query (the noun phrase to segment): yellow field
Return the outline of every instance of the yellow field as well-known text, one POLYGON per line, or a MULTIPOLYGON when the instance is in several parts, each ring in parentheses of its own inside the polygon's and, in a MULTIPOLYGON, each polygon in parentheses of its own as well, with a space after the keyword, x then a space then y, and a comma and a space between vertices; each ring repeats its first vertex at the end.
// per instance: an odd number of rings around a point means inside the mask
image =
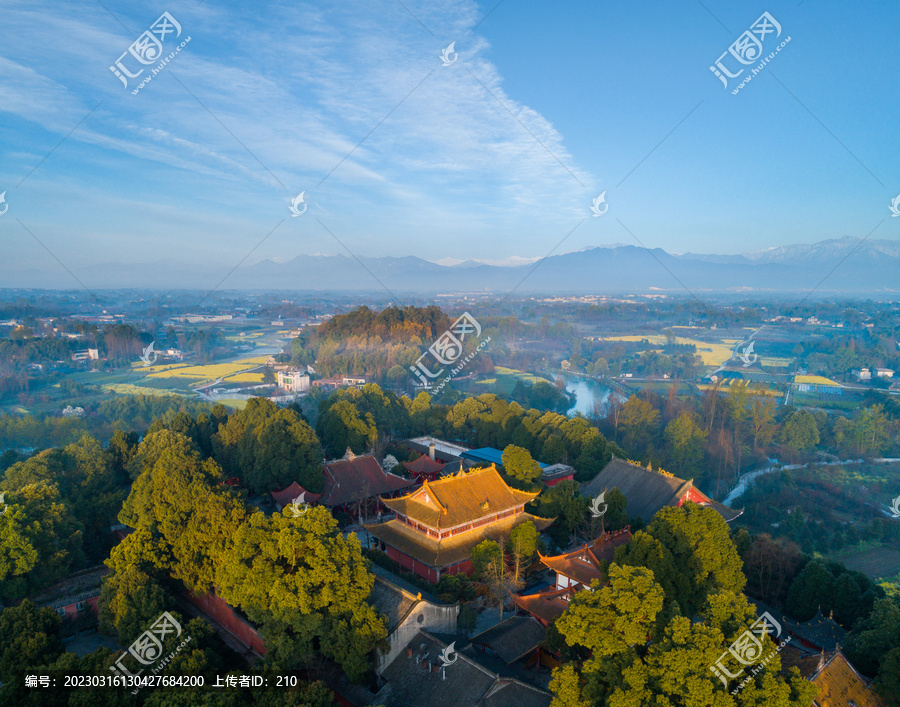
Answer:
MULTIPOLYGON (((723 339, 721 343, 712 343, 684 337, 676 337, 676 344, 694 344, 697 348, 697 354, 702 357, 703 365, 718 366, 728 359, 732 358, 733 348, 741 340, 733 339, 723 339)), ((666 337, 662 335, 628 335, 624 336, 603 337, 608 341, 618 341, 637 342, 647 339, 649 343, 662 346, 666 343, 666 337)))
POLYGON ((246 372, 228 376, 224 380, 230 383, 263 383, 263 372, 246 372))
POLYGON ((141 363, 132 363, 132 367, 137 372, 148 373, 155 373, 189 366, 191 364, 181 363, 174 363, 145 366, 141 363))
POLYGON ((793 382, 800 384, 828 385, 835 386, 840 386, 841 384, 822 376, 808 375, 796 375, 793 382))
POLYGON ((173 395, 175 391, 163 389, 145 387, 137 385, 122 383, 112 383, 108 384, 104 384, 100 387, 120 395, 149 395, 158 396, 173 395))
MULTIPOLYGON (((153 370, 147 377, 158 378, 180 378, 201 381, 210 381, 235 375, 249 368, 264 365, 269 356, 257 356, 226 363, 195 365, 176 364, 172 366, 156 367, 148 367, 148 371, 153 370)), ((253 378, 250 382, 257 382, 253 378)))

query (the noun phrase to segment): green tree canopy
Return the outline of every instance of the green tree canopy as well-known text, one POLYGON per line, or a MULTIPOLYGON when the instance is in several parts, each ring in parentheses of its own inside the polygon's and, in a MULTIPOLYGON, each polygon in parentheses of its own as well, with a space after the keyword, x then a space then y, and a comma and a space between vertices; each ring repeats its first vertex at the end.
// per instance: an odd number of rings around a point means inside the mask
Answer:
POLYGON ((373 449, 378 437, 378 433, 374 416, 370 413, 361 414, 354 404, 345 399, 332 405, 319 415, 317 423, 317 432, 330 458, 341 458, 348 448, 355 453, 361 453, 373 449))
POLYGON ((613 564, 610 568, 610 582, 605 588, 577 593, 566 612, 554 623, 568 644, 590 649, 590 658, 582 662, 581 672, 572 663, 556 669, 551 684, 554 695, 553 707, 582 707, 599 704, 621 707, 693 707, 698 704, 716 707, 750 706, 809 707, 817 688, 803 679, 795 667, 787 679, 779 676, 780 658, 776 654, 734 698, 729 691, 738 684, 724 686, 710 668, 724 655, 736 664, 726 666, 732 674, 743 668, 726 653, 728 645, 756 620, 755 612, 741 594, 725 590, 709 595, 703 608, 702 621, 694 622, 678 613, 664 618, 664 591, 654 580, 653 571, 642 567, 623 567, 613 564))
POLYGON ((216 566, 233 540, 234 533, 247 515, 243 502, 230 487, 220 485, 224 475, 217 463, 210 459, 203 459, 186 437, 166 430, 146 435, 135 457, 144 461, 144 469, 135 481, 119 515, 120 522, 136 529, 145 528, 153 539, 160 538, 173 559, 170 569, 173 576, 183 581, 193 591, 204 592, 212 586, 216 566))
POLYGON ((795 453, 802 454, 809 454, 815 451, 816 447, 820 440, 819 430, 813 415, 808 410, 798 410, 787 417, 781 430, 780 441, 786 448, 795 453))
POLYGON ((320 492, 323 486, 321 445, 313 430, 296 410, 289 408, 279 408, 271 401, 261 398, 252 398, 243 410, 231 416, 212 439, 213 455, 229 475, 238 476, 256 494, 287 486, 294 480, 310 492, 320 492))
POLYGON ((660 510, 644 531, 639 531, 631 543, 616 549, 616 563, 638 566, 646 562, 658 573, 669 598, 677 602, 683 615, 692 616, 704 605, 709 594, 719 590, 741 591, 746 583, 742 570, 742 561, 731 538, 727 524, 714 509, 687 502, 681 507, 668 506, 660 510), (650 536, 656 543, 639 537, 643 535, 650 536))
POLYGON ((312 660, 317 651, 339 663, 352 680, 360 680, 370 668, 370 653, 388 635, 383 620, 367 601, 375 578, 368 572, 356 535, 342 536, 335 520, 325 508, 315 507, 295 518, 277 514, 269 517, 257 512, 234 533, 234 543, 217 568, 216 583, 219 594, 232 605, 239 606, 260 628, 268 650, 267 659, 280 668, 292 668, 312 660))
POLYGON ((0 614, 0 635, 3 639, 0 643, 0 680, 5 684, 0 690, 0 702, 7 704, 17 703, 5 700, 24 684, 24 675, 29 672, 34 672, 37 667, 50 664, 63 652, 64 647, 57 635, 61 618, 51 609, 47 608, 38 609, 30 600, 26 599, 17 606, 4 609, 0 614))
POLYGON ((695 415, 689 412, 682 412, 679 416, 670 421, 666 427, 664 436, 669 445, 671 456, 679 475, 686 478, 685 473, 690 472, 692 474, 702 460, 707 434, 699 425, 695 415))
POLYGON ((534 460, 528 450, 514 445, 508 445, 504 450, 501 457, 502 463, 506 474, 515 479, 530 487, 541 477, 541 468, 538 462, 534 460))
POLYGON ((45 587, 66 576, 72 569, 83 566, 85 559, 83 551, 83 525, 72 513, 63 500, 56 484, 41 481, 23 486, 6 496, 7 510, 0 518, 0 592, 4 598, 14 600, 45 587))

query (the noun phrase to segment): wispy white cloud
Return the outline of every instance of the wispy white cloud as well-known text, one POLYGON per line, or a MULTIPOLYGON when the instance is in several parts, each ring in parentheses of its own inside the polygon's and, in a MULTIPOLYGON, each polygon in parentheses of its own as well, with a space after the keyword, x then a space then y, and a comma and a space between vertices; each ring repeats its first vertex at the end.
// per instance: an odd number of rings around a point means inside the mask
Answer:
MULTIPOLYGON (((45 5, 19 3, 6 11, 13 34, 0 51, 0 109, 61 136, 102 97, 103 107, 69 138, 102 151, 93 163, 114 174, 118 154, 172 169, 171 185, 212 198, 232 199, 233 189, 221 191, 223 183, 247 184, 247 199, 258 199, 270 187, 281 204, 286 197, 276 178, 293 194, 303 189, 326 211, 340 216, 346 229, 358 236, 370 229, 374 211, 395 222, 394 240, 368 244, 370 254, 386 247, 401 252, 420 241, 420 229, 429 227, 438 238, 453 231, 434 224, 452 220, 456 228, 480 231, 528 229, 533 240, 544 238, 533 229, 555 225, 554 233, 584 212, 585 187, 595 180, 566 149, 563 137, 542 115, 505 92, 501 71, 486 58, 490 45, 476 33, 463 39, 488 10, 468 1, 404 3, 437 36, 432 36, 394 0, 371 3, 356 0, 327 9, 307 3, 264 6, 183 3, 169 8, 193 41, 137 97, 126 92, 107 68, 134 39, 100 8, 85 11, 79 4, 45 5), (440 50, 455 39, 458 59, 452 66, 441 66, 440 50), (203 103, 203 107, 176 82, 175 76, 203 103), (334 170, 318 190, 314 185, 334 170), (534 219, 538 202, 543 216, 534 219), (38 47, 25 37, 39 37, 38 47), (52 54, 39 47, 60 48, 52 54)), ((138 33, 155 18, 144 11, 121 18, 138 33)), ((15 145, 17 153, 41 153, 26 141, 15 145)), ((172 198, 160 190, 146 195, 147 203, 172 198)), ((268 207, 263 200, 245 206, 259 213, 268 207)), ((436 243, 433 256, 447 251, 436 243)))

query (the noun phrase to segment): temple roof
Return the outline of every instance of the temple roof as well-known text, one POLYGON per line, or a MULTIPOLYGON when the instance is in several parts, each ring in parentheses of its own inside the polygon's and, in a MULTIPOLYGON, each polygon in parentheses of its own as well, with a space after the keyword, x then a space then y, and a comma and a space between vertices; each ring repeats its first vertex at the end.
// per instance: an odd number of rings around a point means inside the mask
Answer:
POLYGON ((100 596, 102 579, 112 571, 103 565, 99 565, 94 567, 76 572, 31 597, 32 601, 39 606, 49 606, 53 610, 100 596))
POLYGON ((538 647, 545 637, 546 629, 540 622, 531 617, 513 616, 472 637, 471 643, 486 646, 508 665, 513 663, 527 655, 538 647))
POLYGON ((443 470, 445 463, 434 460, 425 454, 421 454, 419 458, 412 462, 402 462, 403 466, 411 473, 416 474, 430 474, 439 473, 443 470))
POLYGON ((368 704, 386 707, 458 707, 470 705, 480 707, 549 707, 553 697, 550 693, 512 678, 501 677, 465 653, 455 651, 454 644, 448 645, 427 632, 420 629, 391 663, 386 667, 381 676, 385 684, 368 704), (452 662, 443 668, 441 655, 446 655, 452 662))
POLYGON ((811 643, 828 651, 836 649, 847 635, 847 631, 832 619, 824 616, 820 609, 812 619, 798 624, 793 630, 797 635, 811 643))
POLYGON ((883 707, 887 704, 869 687, 867 683, 849 662, 840 650, 836 650, 820 669, 809 680, 819 687, 819 692, 814 701, 814 705, 821 707, 836 705, 855 705, 859 707, 883 707))
POLYGON ((543 519, 524 512, 474 529, 463 532, 439 541, 395 519, 382 523, 364 526, 370 534, 407 555, 424 564, 433 567, 445 567, 470 558, 472 549, 484 540, 501 538, 506 539, 513 528, 525 522, 532 521, 540 532, 552 523, 554 519, 543 519))
POLYGON ((333 461, 324 463, 324 488, 321 498, 321 503, 329 507, 339 506, 345 503, 359 501, 409 487, 415 482, 384 471, 373 455, 361 455, 353 458, 333 461))
POLYGON ((646 524, 664 506, 676 506, 692 491, 703 499, 699 505, 707 505, 715 510, 728 522, 741 515, 742 511, 732 509, 708 498, 693 485, 693 480, 684 480, 664 472, 646 469, 636 464, 619 459, 613 458, 593 480, 580 484, 580 491, 583 496, 593 498, 606 491, 616 487, 626 496, 626 512, 631 517, 640 517, 646 524))
POLYGON ((562 589, 551 589, 540 593, 525 595, 513 595, 512 599, 518 607, 549 624, 561 616, 569 606, 569 600, 574 593, 574 589, 570 587, 562 589))
POLYGON ((588 587, 595 578, 605 584, 605 578, 600 568, 600 561, 612 562, 615 548, 630 541, 631 537, 630 528, 610 533, 605 533, 593 541, 566 553, 550 557, 540 556, 541 561, 549 568, 588 587))
POLYGON ((434 529, 449 529, 524 505, 534 499, 539 493, 530 493, 513 489, 504 482, 496 468, 492 466, 446 477, 433 482, 425 481, 420 488, 408 495, 393 499, 382 499, 383 504, 393 511, 434 529))
POLYGON ((271 496, 279 506, 284 507, 291 504, 295 499, 299 498, 301 503, 314 504, 321 496, 321 494, 317 494, 307 491, 295 481, 287 487, 279 491, 272 491, 271 496))
POLYGON ((803 677, 819 687, 819 693, 813 703, 818 707, 830 707, 834 705, 855 705, 859 707, 883 707, 887 704, 871 689, 868 680, 860 675, 839 649, 831 652, 821 651, 820 653, 806 654, 789 645, 781 653, 782 674, 787 675, 790 668, 797 667, 803 677))
POLYGON ((819 649, 830 651, 835 650, 847 635, 847 631, 830 618, 824 616, 819 610, 813 618, 803 622, 798 622, 782 614, 778 610, 762 601, 748 597, 748 601, 754 605, 760 613, 766 611, 787 631, 819 649))
POLYGON ((411 612, 421 605, 440 606, 446 605, 430 594, 407 582, 393 573, 374 563, 370 570, 376 577, 368 599, 369 603, 381 614, 385 616, 389 634, 393 633, 402 623, 411 612))

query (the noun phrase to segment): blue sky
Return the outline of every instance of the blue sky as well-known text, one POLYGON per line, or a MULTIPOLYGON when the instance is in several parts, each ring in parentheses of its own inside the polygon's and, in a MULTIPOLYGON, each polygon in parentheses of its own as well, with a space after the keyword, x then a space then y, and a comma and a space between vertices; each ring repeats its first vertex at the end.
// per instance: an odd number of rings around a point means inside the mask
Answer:
MULTIPOLYGON (((611 243, 640 243, 674 252, 734 253, 845 236, 866 236, 885 216, 900 187, 896 28, 900 25, 900 4, 874 1, 860 6, 820 0, 760 4, 717 1, 569 3, 505 0, 498 6, 461 0, 349 0, 334 4, 191 1, 156 4, 73 2, 6 1, 0 40, 0 185, 10 209, 0 219, 3 260, 25 270, 58 267, 20 222, 67 266, 173 259, 200 265, 225 265, 313 253, 346 253, 342 244, 358 255, 416 255, 430 260, 531 258, 611 243), (782 25, 782 35, 765 39, 764 54, 790 35, 791 41, 735 96, 707 68, 766 10, 782 25), (182 26, 180 37, 166 36, 165 54, 189 36, 191 41, 135 96, 108 69, 165 10, 182 26), (595 218, 588 207, 603 190, 610 210, 595 218), (308 211, 292 218, 290 201, 305 190, 308 211), (457 60, 443 67, 440 52, 454 40, 457 60)), ((870 237, 897 240, 900 221, 888 217, 870 237)))

